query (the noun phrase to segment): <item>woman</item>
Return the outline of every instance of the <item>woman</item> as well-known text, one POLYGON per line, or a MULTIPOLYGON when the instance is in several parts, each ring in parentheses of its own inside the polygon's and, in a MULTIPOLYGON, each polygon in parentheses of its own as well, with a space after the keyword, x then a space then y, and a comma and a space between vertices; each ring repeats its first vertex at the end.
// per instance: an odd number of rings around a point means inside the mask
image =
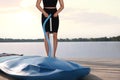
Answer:
MULTIPOLYGON (((48 16, 50 14, 52 14, 52 32, 50 29, 50 22, 47 22, 46 26, 45 27, 46 33, 49 37, 49 33, 53 33, 53 42, 54 40, 53 45, 54 52, 53 53, 55 58, 56 56, 56 52, 58 40, 57 42, 57 35, 59 24, 59 18, 58 14, 62 11, 64 7, 64 4, 63 0, 37 0, 36 5, 36 6, 39 10, 40 11, 42 12, 42 25, 44 21, 48 16), (57 2, 59 2, 60 6, 58 10, 56 8, 57 2), (41 1, 43 1, 43 5, 44 7, 43 9, 40 5, 41 1)), ((47 53, 47 57, 48 55, 48 50, 49 50, 47 41, 48 40, 44 39, 46 51, 47 53)))

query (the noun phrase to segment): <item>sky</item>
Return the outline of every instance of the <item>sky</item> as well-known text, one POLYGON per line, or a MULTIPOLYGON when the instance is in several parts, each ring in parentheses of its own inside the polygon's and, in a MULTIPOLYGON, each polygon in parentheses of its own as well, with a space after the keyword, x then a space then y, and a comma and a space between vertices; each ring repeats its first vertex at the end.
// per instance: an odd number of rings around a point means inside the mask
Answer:
MULTIPOLYGON (((120 35, 120 4, 119 6, 120 0, 64 0, 65 9, 59 14, 60 18, 60 22, 58 34, 58 38, 83 38, 106 37, 104 36, 109 37, 116 36, 120 35)), ((36 0, 0 0, 0 38, 6 38, 25 39, 37 39, 42 38, 44 37, 41 22, 41 12, 36 8, 35 3, 36 5, 36 0)), ((59 4, 57 4, 57 7, 59 7, 59 4)))

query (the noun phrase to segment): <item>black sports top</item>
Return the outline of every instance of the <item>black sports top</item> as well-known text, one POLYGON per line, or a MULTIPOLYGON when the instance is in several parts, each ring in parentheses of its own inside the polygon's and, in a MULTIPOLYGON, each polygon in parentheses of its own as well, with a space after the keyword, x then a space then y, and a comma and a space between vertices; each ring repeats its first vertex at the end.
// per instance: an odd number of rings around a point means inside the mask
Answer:
POLYGON ((43 0, 43 3, 44 7, 56 7, 57 1, 58 0, 43 0))

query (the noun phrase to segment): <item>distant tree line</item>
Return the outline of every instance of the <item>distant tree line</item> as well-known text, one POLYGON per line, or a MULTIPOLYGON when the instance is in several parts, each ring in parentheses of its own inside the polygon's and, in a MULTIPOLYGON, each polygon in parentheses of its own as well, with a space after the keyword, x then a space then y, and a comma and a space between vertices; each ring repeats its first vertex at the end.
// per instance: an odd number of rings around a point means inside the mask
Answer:
POLYGON ((6 38, 5 39, 1 38, 0 37, 0 42, 43 42, 43 39, 18 39, 6 38))
POLYGON ((63 41, 64 43, 64 41, 69 42, 76 41, 74 42, 85 41, 120 41, 120 36, 115 36, 117 37, 111 37, 107 38, 109 37, 105 37, 93 38, 79 38, 67 39, 69 38, 63 39, 59 39, 59 41, 63 41))
MULTIPOLYGON (((73 42, 86 41, 120 41, 120 36, 115 36, 117 37, 108 37, 110 38, 106 37, 92 38, 78 38, 68 39, 70 38, 62 39, 58 39, 59 42, 73 42)), ((42 42, 45 40, 43 39, 19 39, 5 38, 0 38, 0 42, 42 42)))

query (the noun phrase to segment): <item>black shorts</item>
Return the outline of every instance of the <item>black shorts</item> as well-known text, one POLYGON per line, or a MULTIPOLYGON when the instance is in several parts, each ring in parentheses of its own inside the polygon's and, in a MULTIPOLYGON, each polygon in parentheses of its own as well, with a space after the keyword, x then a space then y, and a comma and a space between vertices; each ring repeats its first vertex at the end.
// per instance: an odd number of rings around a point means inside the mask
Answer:
MULTIPOLYGON (((45 28, 46 32, 54 33, 55 31, 57 33, 58 32, 59 24, 59 16, 55 17, 53 17, 54 13, 58 10, 56 9, 44 9, 48 14, 52 14, 52 18, 51 16, 52 20, 52 31, 50 28, 50 21, 47 22, 45 28)), ((43 14, 42 14, 42 26, 44 22, 46 18, 43 14)))

